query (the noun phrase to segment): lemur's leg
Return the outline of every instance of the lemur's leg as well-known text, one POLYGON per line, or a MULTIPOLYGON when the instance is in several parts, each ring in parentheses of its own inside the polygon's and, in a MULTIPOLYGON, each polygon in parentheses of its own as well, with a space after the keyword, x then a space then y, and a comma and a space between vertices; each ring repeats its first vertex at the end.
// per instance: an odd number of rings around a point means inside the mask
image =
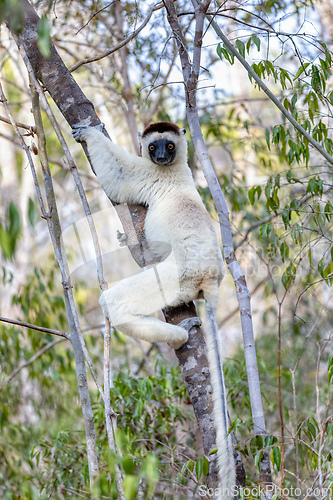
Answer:
POLYGON ((123 280, 112 288, 102 293, 100 300, 104 313, 119 330, 132 337, 151 342, 167 342, 176 350, 187 341, 189 329, 193 326, 202 324, 199 318, 191 318, 182 322, 178 326, 169 324, 148 316, 167 306, 182 303, 179 285, 177 265, 169 263, 161 263, 154 267, 123 280))

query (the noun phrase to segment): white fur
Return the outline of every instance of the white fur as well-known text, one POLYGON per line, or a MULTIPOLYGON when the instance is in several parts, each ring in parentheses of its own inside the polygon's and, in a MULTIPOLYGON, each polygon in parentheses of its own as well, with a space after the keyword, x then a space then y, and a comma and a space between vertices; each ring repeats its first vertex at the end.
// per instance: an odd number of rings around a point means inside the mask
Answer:
POLYGON ((216 322, 216 304, 208 298, 206 302, 206 322, 205 339, 207 347, 209 365, 211 376, 211 382, 213 389, 214 411, 214 419, 216 431, 216 439, 218 446, 217 456, 219 472, 220 484, 219 498, 222 500, 228 500, 234 498, 232 493, 236 482, 235 466, 231 436, 227 436, 228 428, 228 416, 226 400, 226 390, 224 382, 222 359, 219 346, 216 322))
MULTIPOLYGON (((215 311, 218 298, 218 287, 224 275, 224 266, 217 238, 210 218, 195 187, 187 161, 187 144, 184 135, 173 132, 154 132, 142 138, 142 158, 129 154, 108 139, 96 128, 80 128, 80 140, 86 142, 91 160, 98 179, 107 195, 116 202, 149 205, 145 223, 146 242, 166 242, 172 247, 172 253, 163 261, 149 269, 122 281, 112 288, 102 293, 100 301, 105 315, 110 318, 111 322, 127 335, 152 342, 167 342, 176 349, 187 341, 188 333, 184 328, 165 323, 149 315, 166 306, 177 306, 197 299, 199 293, 206 299, 207 315, 207 344, 213 390, 214 412, 217 434, 218 454, 221 482, 220 488, 231 488, 235 483, 234 462, 231 443, 226 438, 226 401, 221 401, 221 391, 225 392, 222 373, 222 388, 220 373, 222 368, 214 353, 217 343, 217 333, 215 311), (174 163, 164 166, 153 163, 149 158, 148 144, 162 137, 172 140, 177 148, 174 163)), ((222 492, 219 498, 226 500, 230 497, 222 492)))

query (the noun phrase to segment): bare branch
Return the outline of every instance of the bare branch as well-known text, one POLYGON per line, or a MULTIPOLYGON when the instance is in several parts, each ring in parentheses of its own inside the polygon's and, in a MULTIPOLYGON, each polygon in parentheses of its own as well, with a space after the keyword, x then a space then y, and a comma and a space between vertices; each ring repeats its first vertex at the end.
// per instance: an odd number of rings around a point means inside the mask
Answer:
POLYGON ((120 0, 113 0, 105 6, 100 9, 92 15, 89 19, 76 33, 76 35, 86 27, 91 21, 94 17, 95 17, 101 12, 105 10, 112 5, 118 1, 120 0))
MULTIPOLYGON (((140 148, 138 140, 138 132, 134 108, 132 88, 128 68, 128 52, 126 46, 120 48, 120 59, 121 73, 123 81, 123 89, 122 96, 126 103, 124 107, 124 112, 132 140, 133 145, 138 156, 140 153, 140 148)), ((119 39, 123 39, 123 10, 125 7, 118 3, 115 8, 115 16, 116 22, 119 32, 119 39)))
MULTIPOLYGON (((31 135, 34 135, 36 132, 36 128, 35 126, 31 126, 18 122, 16 122, 16 124, 19 128, 23 128, 29 131, 31 135)), ((0 116, 0 121, 5 122, 3 123, 11 124, 10 120, 7 118, 0 116)))
POLYGON ((28 328, 46 333, 48 333, 62 337, 63 337, 68 340, 69 340, 69 334, 68 334, 64 332, 47 328, 24 322, 17 320, 10 319, 6 318, 0 316, 0 321, 3 322, 28 328))
POLYGON ((165 1, 165 3, 168 15, 168 20, 177 43, 180 58, 184 77, 184 81, 185 85, 191 76, 191 65, 186 46, 186 42, 182 32, 180 29, 176 13, 173 5, 169 1, 165 1))
MULTIPOLYGON (((199 76, 200 71, 201 51, 202 47, 203 31, 205 17, 204 14, 208 7, 204 8, 204 3, 201 3, 200 7, 196 9, 196 20, 194 40, 193 60, 192 67, 192 78, 195 79, 195 85, 196 87, 199 76)), ((207 4, 207 0, 205 3, 207 4)))
POLYGON ((83 59, 79 61, 69 69, 70 73, 74 71, 84 64, 94 62, 104 58, 110 55, 126 45, 141 32, 148 23, 150 19, 153 12, 162 8, 163 4, 160 3, 150 8, 146 17, 142 23, 134 32, 121 42, 114 47, 104 52, 98 56, 83 59))
MULTIPOLYGON (((67 171, 71 170, 64 160, 60 160, 56 158, 52 157, 48 157, 49 163, 51 163, 57 165, 63 169, 67 171)), ((90 174, 86 172, 81 169, 77 169, 80 176, 84 177, 95 183, 99 186, 98 182, 95 176, 90 174)))
POLYGON ((22 148, 21 144, 10 136, 6 135, 7 134, 0 133, 0 137, 1 137, 6 140, 10 141, 12 143, 17 147, 22 148))

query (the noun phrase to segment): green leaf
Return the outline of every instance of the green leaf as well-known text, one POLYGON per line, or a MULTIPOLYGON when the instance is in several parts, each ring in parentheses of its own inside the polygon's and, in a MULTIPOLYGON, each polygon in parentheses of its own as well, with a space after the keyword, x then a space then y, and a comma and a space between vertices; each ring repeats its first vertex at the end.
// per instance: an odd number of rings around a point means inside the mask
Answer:
POLYGON ((291 230, 291 236, 294 242, 297 244, 301 243, 302 239, 302 227, 298 224, 297 224, 293 226, 291 230))
POLYGON ((291 218, 291 211, 287 208, 285 208, 282 212, 281 216, 284 224, 285 225, 285 229, 287 229, 288 226, 291 218))
POLYGON ((261 43, 259 38, 255 35, 251 35, 253 36, 251 37, 253 41, 257 47, 257 50, 260 51, 260 43, 261 43))
POLYGON ((251 187, 248 193, 249 200, 251 205, 254 205, 255 200, 255 196, 256 188, 254 185, 252 188, 251 187))
POLYGON ((323 276, 325 279, 328 285, 332 285, 333 283, 333 262, 330 262, 325 268, 323 272, 323 276))
POLYGON ((308 253, 308 259, 311 267, 313 265, 312 260, 312 250, 310 249, 308 253))
POLYGON ((328 360, 328 382, 329 384, 332 380, 333 374, 333 355, 331 355, 328 360))
POLYGON ((142 414, 144 406, 144 404, 143 400, 139 400, 136 405, 135 410, 133 414, 133 418, 140 418, 142 414))
POLYGON ((250 447, 254 450, 262 450, 263 448, 263 440, 262 436, 258 435, 257 435, 253 437, 250 442, 250 447))
POLYGON ((250 50, 251 45, 251 36, 246 44, 246 48, 248 55, 250 50))
POLYGON ((290 209, 296 211, 294 212, 298 213, 298 201, 295 197, 290 203, 290 209))
POLYGON ((222 47, 220 43, 217 46, 216 51, 218 56, 222 59, 223 59, 222 47))
POLYGON ((288 258, 289 254, 289 247, 286 242, 283 242, 280 247, 280 251, 281 257, 283 263, 285 262, 285 258, 288 258))
POLYGON ((8 208, 7 223, 5 227, 0 221, 0 245, 3 254, 6 259, 11 259, 14 254, 17 242, 19 238, 21 231, 21 225, 20 218, 18 210, 16 205, 11 201, 8 208))
POLYGON ((308 181, 307 192, 310 192, 312 194, 314 193, 316 185, 316 182, 314 178, 313 178, 308 181))
POLYGON ((28 219, 31 226, 34 227, 37 221, 38 213, 37 213, 35 205, 32 199, 29 196, 28 207, 28 219))
POLYGON ((305 63, 301 66, 300 66, 295 76, 294 81, 303 73, 310 64, 311 63, 305 63))
POLYGON ((10 225, 9 228, 9 232, 12 238, 16 238, 18 235, 20 231, 21 224, 20 223, 20 218, 19 213, 16 206, 12 201, 11 203, 10 201, 8 215, 9 213, 9 221, 10 225))
POLYGON ((138 476, 130 475, 126 475, 126 476, 123 481, 123 487, 124 493, 126 497, 126 500, 133 500, 135 499, 137 495, 137 491, 139 483, 140 478, 138 476))
POLYGON ((219 57, 223 60, 223 57, 229 61, 231 65, 234 64, 234 55, 228 48, 224 43, 223 46, 220 44, 217 45, 216 51, 219 57))
POLYGON ((236 45, 238 49, 239 52, 244 59, 245 57, 245 45, 242 41, 237 39, 236 41, 236 45))
POLYGON ((259 232, 261 240, 262 239, 267 235, 267 226, 268 228, 267 224, 263 224, 260 228, 259 232))
POLYGON ((290 170, 289 169, 286 175, 286 176, 288 183, 299 183, 303 184, 304 183, 297 178, 292 175, 292 171, 290 170))
POLYGON ((132 457, 126 456, 127 457, 123 457, 122 463, 124 471, 126 475, 135 475, 136 466, 136 462, 135 461, 132 457))
POLYGON ((286 290, 289 289, 294 282, 296 277, 296 274, 297 270, 295 265, 294 264, 290 264, 286 269, 283 274, 282 277, 282 283, 286 290))
MULTIPOLYGON (((333 383, 333 368, 332 366, 328 372, 328 383, 333 383)), ((333 431, 332 434, 333 436, 333 431)))
POLYGON ((265 437, 265 442, 264 440, 265 446, 264 444, 265 448, 268 447, 273 446, 271 445, 277 442, 277 438, 276 437, 272 435, 269 435, 265 437))
POLYGON ((270 132, 267 128, 265 131, 266 142, 269 150, 270 150, 270 132))
POLYGON ((38 47, 41 53, 45 58, 49 58, 51 54, 51 45, 50 30, 51 30, 49 22, 46 15, 44 14, 40 19, 38 23, 37 29, 38 37, 38 47))
POLYGON ((318 271, 321 276, 324 277, 324 262, 322 257, 318 263, 318 271))
POLYGON ((209 462, 207 458, 207 457, 204 456, 203 459, 203 475, 206 476, 208 475, 209 471, 209 462))
POLYGON ((281 454, 280 447, 278 446, 274 446, 272 454, 273 458, 273 462, 276 466, 278 471, 280 470, 281 464, 281 454))
POLYGON ((313 439, 316 439, 316 431, 315 427, 312 423, 308 421, 307 424, 307 428, 308 426, 309 431, 313 437, 313 439))
POLYGON ((192 473, 194 469, 194 465, 195 465, 193 460, 189 460, 186 462, 186 466, 192 473))
POLYGON ((265 195, 268 200, 271 196, 272 183, 270 182, 269 182, 266 187, 265 190, 265 195))
POLYGON ((235 57, 233 53, 230 50, 225 44, 223 44, 223 48, 226 54, 226 57, 233 66, 234 63, 234 57, 235 57))
POLYGON ((203 473, 204 464, 203 459, 203 457, 196 462, 195 470, 196 472, 196 477, 198 481, 201 477, 203 473))

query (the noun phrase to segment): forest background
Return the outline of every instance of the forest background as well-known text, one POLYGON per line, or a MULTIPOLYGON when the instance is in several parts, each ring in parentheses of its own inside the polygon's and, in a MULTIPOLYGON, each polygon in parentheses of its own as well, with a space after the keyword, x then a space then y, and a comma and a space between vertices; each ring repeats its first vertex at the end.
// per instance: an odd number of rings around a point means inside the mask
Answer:
MULTIPOLYGON (((209 11, 240 55, 240 62, 218 36, 210 20, 205 21, 200 74, 197 91, 197 106, 204 139, 228 205, 236 255, 252 293, 252 310, 267 434, 266 441, 253 437, 253 425, 235 287, 228 273, 221 287, 218 319, 232 426, 246 472, 249 498, 255 498, 264 444, 269 451, 276 498, 330 498, 332 494, 332 438, 331 383, 333 374, 332 347, 332 306, 333 258, 332 235, 332 115, 333 93, 331 66, 333 6, 326 1, 210 2, 209 11), (297 130, 243 66, 244 59, 303 130, 297 130)), ((3 108, 0 114, 0 241, 1 257, 0 316, 51 329, 53 333, 0 322, 0 498, 89 498, 90 474, 73 350, 65 338, 54 338, 54 331, 69 332, 62 282, 45 220, 41 214, 26 153, 3 108)), ((39 49, 46 58, 50 55, 50 38, 80 87, 93 104, 113 140, 130 151, 138 153, 137 133, 153 120, 171 120, 188 129, 183 80, 177 45, 163 5, 150 2, 89 1, 35 2, 34 7, 40 16, 39 49)), ((99 459, 99 477, 91 489, 96 498, 117 498, 121 489, 126 498, 202 498, 208 467, 201 437, 173 351, 166 345, 140 343, 115 331, 111 339, 111 405, 117 417, 116 452, 109 449, 105 424, 103 399, 92 378, 88 377, 99 459)), ((42 111, 48 156, 79 321, 98 378, 103 378, 104 323, 98 301, 99 293, 90 238, 69 162, 46 112, 42 111)), ((38 152, 28 75, 15 37, 21 33, 22 13, 17 2, 0 4, 0 21, 11 20, 1 27, 1 83, 13 117, 17 123, 36 161, 38 152)), ((72 140, 68 123, 49 98, 54 115, 74 157, 94 219, 104 255, 104 273, 109 284, 137 270, 126 249, 120 249, 114 233, 123 226, 94 177, 79 145, 72 140)), ((200 193, 218 229, 218 216, 188 132, 189 165, 200 193)), ((194 46, 195 14, 193 2, 177 1, 178 18, 189 52, 194 46)), ((35 160, 40 183, 43 176, 35 160)))

